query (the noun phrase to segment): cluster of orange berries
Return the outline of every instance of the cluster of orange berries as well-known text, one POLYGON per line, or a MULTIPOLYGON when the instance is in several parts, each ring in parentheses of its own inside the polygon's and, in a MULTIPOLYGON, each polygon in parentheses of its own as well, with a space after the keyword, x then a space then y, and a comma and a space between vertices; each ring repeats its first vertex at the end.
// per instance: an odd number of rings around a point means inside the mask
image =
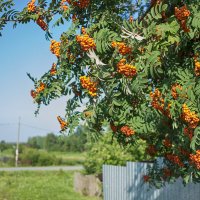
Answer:
MULTIPOLYGON (((43 20, 41 16, 39 16, 37 20, 36 21, 36 22, 44 31, 47 30, 48 27, 44 20, 43 20)), ((31 13, 36 12, 35 0, 32 0, 28 3, 27 8, 28 12, 33 12, 31 13)))
POLYGON ((190 16, 190 12, 187 8, 185 4, 184 6, 183 6, 179 8, 175 7, 175 17, 179 20, 181 28, 182 28, 184 32, 188 32, 190 31, 188 27, 187 26, 186 22, 188 17, 190 16))
POLYGON ((135 131, 130 128, 129 126, 125 125, 126 126, 122 126, 120 129, 122 133, 126 136, 130 136, 136 133, 135 132, 135 131))
POLYGON ((133 16, 130 16, 129 18, 129 22, 133 22, 134 20, 133 16))
POLYGON ((117 42, 113 41, 112 43, 112 47, 115 48, 117 48, 120 54, 123 55, 130 54, 132 49, 130 47, 126 46, 127 45, 123 42, 117 42))
POLYGON ((152 5, 150 6, 153 6, 157 4, 159 4, 163 1, 161 0, 151 0, 150 4, 152 5))
POLYGON ((47 30, 48 26, 44 20, 43 20, 41 16, 37 19, 36 23, 45 31, 47 30))
POLYGON ((184 167, 184 165, 182 161, 180 160, 179 156, 172 154, 166 154, 166 158, 170 161, 176 164, 181 167, 184 167))
POLYGON ((152 100, 151 104, 153 108, 154 107, 157 111, 158 110, 165 115, 169 117, 170 117, 170 109, 169 111, 171 104, 168 104, 168 107, 165 111, 164 106, 165 106, 164 99, 163 97, 162 99, 162 95, 161 92, 157 89, 155 89, 155 91, 150 93, 150 96, 152 100))
POLYGON ((32 90, 31 91, 31 95, 33 99, 35 99, 37 95, 36 91, 32 90))
POLYGON ((72 61, 75 57, 74 56, 71 52, 70 49, 68 49, 66 54, 68 59, 68 60, 72 61))
POLYGON ((191 140, 193 136, 193 132, 190 128, 186 127, 185 127, 183 131, 186 136, 189 137, 190 141, 191 140))
POLYGON ((190 111, 190 110, 186 104, 183 104, 182 109, 182 113, 181 118, 187 123, 188 123, 189 128, 194 128, 192 129, 196 128, 196 127, 199 123, 200 119, 198 117, 195 113, 196 112, 190 111))
POLYGON ((150 176, 146 175, 145 176, 144 174, 143 179, 145 183, 149 182, 150 178, 150 176))
POLYGON ((186 150, 181 147, 179 147, 179 152, 183 155, 189 157, 190 156, 190 152, 186 150))
POLYGON ((67 0, 63 0, 60 2, 60 6, 64 11, 68 10, 68 6, 64 4, 66 3, 64 2, 67 2, 67 0))
POLYGON ((166 178, 171 176, 172 174, 171 170, 168 168, 163 168, 163 176, 166 178))
POLYGON ((146 150, 147 153, 151 156, 155 156, 157 152, 157 151, 154 145, 149 145, 146 150))
POLYGON ((45 87, 46 89, 46 84, 45 84, 42 82, 41 82, 39 87, 36 88, 36 92, 39 93, 43 91, 44 91, 45 87))
POLYGON ((177 89, 180 90, 182 90, 182 86, 176 83, 177 84, 172 85, 171 91, 171 95, 172 95, 174 99, 177 99, 179 95, 178 96, 177 89))
POLYGON ((28 12, 35 12, 36 11, 35 0, 32 0, 28 3, 27 8, 28 12))
POLYGON ((83 27, 81 29, 81 33, 83 34, 87 34, 86 29, 87 28, 83 27))
POLYGON ((50 49, 50 51, 58 57, 60 56, 60 42, 54 41, 56 40, 51 40, 50 49))
POLYGON ((172 145, 171 141, 167 138, 163 140, 163 145, 166 147, 171 148, 172 146, 172 145))
POLYGON ((52 76, 56 74, 57 73, 56 64, 54 62, 52 65, 52 68, 50 69, 50 73, 52 76))
POLYGON ((195 74, 196 76, 200 76, 200 63, 197 59, 196 57, 194 58, 195 64, 195 74))
POLYGON ((88 93, 93 97, 97 96, 97 83, 92 81, 90 77, 85 76, 81 76, 80 79, 81 84, 83 88, 88 90, 89 91, 88 93))
POLYGON ((68 122, 64 121, 59 115, 57 118, 57 119, 60 124, 61 130, 62 131, 66 129, 68 125, 68 122))
POLYGON ((110 122, 110 127, 113 132, 116 132, 118 128, 119 127, 115 126, 113 122, 110 122))
POLYGON ((198 150, 197 149, 196 154, 190 154, 190 159, 193 164, 195 164, 197 169, 200 170, 200 150, 198 150))
POLYGON ((122 59, 118 62, 117 67, 118 74, 119 73, 125 75, 125 76, 130 78, 136 75, 137 73, 136 67, 132 65, 128 64, 126 64, 126 59, 122 59))
MULTIPOLYGON (((74 6, 77 6, 82 9, 88 7, 90 3, 90 0, 77 0, 79 1, 72 2, 73 7, 74 6)), ((67 0, 68 3, 71 4, 71 0, 67 0)))
POLYGON ((77 17, 74 13, 72 16, 72 20, 74 23, 77 19, 77 17))
POLYGON ((40 92, 44 91, 45 87, 46 89, 46 84, 45 84, 42 82, 41 82, 39 87, 36 88, 36 91, 32 90, 31 91, 31 95, 33 98, 34 99, 40 92))
POLYGON ((88 34, 83 34, 81 37, 80 35, 76 36, 76 39, 79 44, 80 42, 81 48, 84 50, 82 51, 87 51, 91 49, 95 49, 96 47, 96 45, 93 38, 90 38, 88 34))

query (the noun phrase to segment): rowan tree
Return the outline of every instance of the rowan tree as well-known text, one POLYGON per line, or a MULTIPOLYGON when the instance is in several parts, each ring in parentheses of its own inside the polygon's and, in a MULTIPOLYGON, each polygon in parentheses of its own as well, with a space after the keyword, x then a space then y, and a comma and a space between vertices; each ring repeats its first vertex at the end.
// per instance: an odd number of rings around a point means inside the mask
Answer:
POLYGON ((58 117, 61 127, 61 131, 71 131, 78 125, 79 121, 86 120, 90 128, 95 131, 98 136, 101 132, 103 123, 109 123, 115 137, 122 145, 135 144, 140 138, 148 143, 147 153, 153 158, 157 156, 163 157, 164 166, 154 165, 144 179, 158 186, 163 182, 173 180, 181 176, 186 184, 190 180, 194 182, 200 181, 200 80, 200 22, 200 0, 101 0, 51 0, 50 3, 44 0, 31 0, 22 11, 12 10, 13 0, 0 0, 0 10, 2 14, 0 20, 0 30, 9 22, 13 22, 15 26, 19 23, 26 23, 33 21, 41 27, 50 43, 50 50, 57 58, 57 62, 51 65, 48 72, 38 79, 28 76, 33 80, 35 88, 30 92, 37 106, 48 105, 51 101, 64 95, 70 97, 66 104, 66 114, 65 118, 58 117), (50 22, 54 21, 54 15, 60 18, 54 23, 54 28, 65 23, 70 23, 71 27, 63 31, 59 41, 53 39, 50 32, 50 22), (86 109, 82 111, 80 107, 84 104, 86 109))

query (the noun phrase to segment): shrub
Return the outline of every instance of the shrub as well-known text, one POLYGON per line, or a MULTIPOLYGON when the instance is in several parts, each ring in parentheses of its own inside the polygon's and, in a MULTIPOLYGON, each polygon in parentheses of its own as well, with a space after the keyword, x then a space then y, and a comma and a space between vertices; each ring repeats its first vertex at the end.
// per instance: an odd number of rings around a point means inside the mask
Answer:
POLYGON ((112 134, 110 133, 106 133, 108 134, 103 135, 97 142, 89 144, 91 146, 89 151, 87 152, 86 159, 84 163, 84 167, 87 174, 93 174, 91 173, 100 174, 102 173, 102 164, 119 165, 125 165, 127 161, 145 161, 150 159, 150 158, 145 152, 146 143, 140 140, 135 146, 131 146, 123 147, 117 142, 116 138, 112 138, 112 134))
POLYGON ((25 148, 23 152, 21 153, 19 157, 19 162, 20 160, 21 165, 30 166, 28 165, 35 166, 48 166, 53 165, 58 163, 58 161, 56 157, 49 154, 47 152, 35 150, 36 149, 25 148))

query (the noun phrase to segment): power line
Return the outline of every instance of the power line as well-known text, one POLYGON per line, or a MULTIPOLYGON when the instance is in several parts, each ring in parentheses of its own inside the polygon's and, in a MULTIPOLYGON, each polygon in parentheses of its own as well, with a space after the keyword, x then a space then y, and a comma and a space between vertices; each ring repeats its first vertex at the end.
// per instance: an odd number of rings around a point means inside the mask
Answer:
POLYGON ((26 124, 22 123, 21 124, 21 125, 31 128, 38 130, 48 131, 53 132, 58 132, 56 131, 51 130, 38 127, 26 124))
MULTIPOLYGON (((25 126, 36 130, 39 130, 51 132, 57 132, 59 131, 54 131, 52 130, 39 127, 34 126, 27 124, 21 123, 21 126, 25 126)), ((0 123, 0 126, 6 126, 17 125, 17 123, 0 123)))
POLYGON ((0 123, 0 126, 5 126, 16 125, 14 123, 0 123))

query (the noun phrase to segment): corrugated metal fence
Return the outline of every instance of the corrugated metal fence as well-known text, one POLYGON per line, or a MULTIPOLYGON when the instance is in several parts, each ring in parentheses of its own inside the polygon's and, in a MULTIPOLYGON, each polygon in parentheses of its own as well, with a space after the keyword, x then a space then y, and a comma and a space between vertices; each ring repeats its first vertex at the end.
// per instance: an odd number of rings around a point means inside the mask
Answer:
POLYGON ((184 187, 180 178, 176 183, 167 185, 167 186, 161 189, 151 188, 148 187, 148 184, 144 184, 143 179, 143 175, 147 173, 147 163, 140 163, 128 162, 126 167, 119 166, 105 165, 103 167, 103 186, 104 200, 196 200, 200 199, 200 184, 193 184, 191 183, 184 187))

